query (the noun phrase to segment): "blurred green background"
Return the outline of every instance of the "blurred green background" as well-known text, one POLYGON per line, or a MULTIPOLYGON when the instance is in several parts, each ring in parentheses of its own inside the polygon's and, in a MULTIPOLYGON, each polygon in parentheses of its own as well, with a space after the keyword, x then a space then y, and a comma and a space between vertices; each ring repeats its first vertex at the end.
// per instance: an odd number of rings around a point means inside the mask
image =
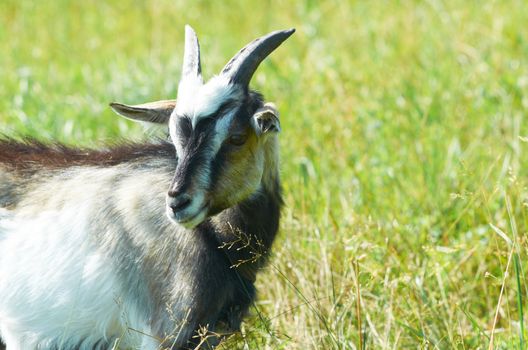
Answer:
POLYGON ((211 77, 247 42, 272 30, 295 27, 298 31, 264 62, 255 75, 251 85, 280 107, 282 122, 282 171, 286 203, 280 233, 269 267, 258 277, 259 299, 240 335, 232 336, 220 349, 390 349, 413 348, 442 349, 525 349, 527 284, 528 144, 528 2, 524 1, 173 1, 5 1, 0 1, 0 132, 9 135, 27 135, 91 146, 126 138, 142 138, 143 128, 113 115, 107 102, 139 103, 175 97, 180 72, 185 24, 192 25, 200 37, 204 77, 211 77))

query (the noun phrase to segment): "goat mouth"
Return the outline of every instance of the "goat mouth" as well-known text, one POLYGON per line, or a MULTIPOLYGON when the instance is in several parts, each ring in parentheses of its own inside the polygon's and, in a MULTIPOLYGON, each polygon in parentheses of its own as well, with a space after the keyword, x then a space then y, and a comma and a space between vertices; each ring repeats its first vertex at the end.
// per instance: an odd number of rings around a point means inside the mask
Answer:
POLYGON ((195 213, 189 216, 178 218, 175 217, 171 215, 170 218, 177 223, 187 228, 193 228, 195 227, 202 222, 203 222, 207 215, 209 204, 207 201, 203 206, 198 209, 195 213))

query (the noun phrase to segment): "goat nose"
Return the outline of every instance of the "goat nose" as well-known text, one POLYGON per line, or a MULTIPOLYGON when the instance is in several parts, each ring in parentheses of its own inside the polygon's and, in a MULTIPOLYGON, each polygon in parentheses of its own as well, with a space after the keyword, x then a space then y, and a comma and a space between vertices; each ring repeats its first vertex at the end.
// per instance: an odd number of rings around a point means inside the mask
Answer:
POLYGON ((177 213, 183 210, 187 207, 188 207, 191 202, 191 198, 189 195, 185 194, 181 194, 175 197, 171 197, 171 200, 169 205, 173 212, 173 213, 177 213))

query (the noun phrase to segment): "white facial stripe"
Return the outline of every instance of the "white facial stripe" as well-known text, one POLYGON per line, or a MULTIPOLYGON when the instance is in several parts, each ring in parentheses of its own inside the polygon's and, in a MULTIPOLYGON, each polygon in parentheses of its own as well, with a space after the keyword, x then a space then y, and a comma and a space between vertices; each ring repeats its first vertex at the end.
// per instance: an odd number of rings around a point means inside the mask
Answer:
POLYGON ((180 159, 183 153, 183 150, 181 145, 183 144, 183 140, 180 136, 176 129, 177 120, 176 119, 178 118, 177 114, 173 112, 170 119, 169 124, 169 134, 175 147, 178 158, 179 157, 180 159))
POLYGON ((210 182, 211 166, 212 161, 218 152, 229 132, 229 128, 233 119, 236 113, 236 110, 232 110, 226 114, 216 121, 215 128, 215 132, 213 138, 209 144, 209 148, 208 152, 204 156, 204 161, 201 166, 198 170, 195 176, 196 184, 202 189, 207 188, 210 182))
POLYGON ((228 134, 231 124, 238 109, 233 109, 216 121, 215 128, 215 132, 214 139, 212 143, 213 147, 212 146, 212 151, 213 157, 217 153, 228 134))

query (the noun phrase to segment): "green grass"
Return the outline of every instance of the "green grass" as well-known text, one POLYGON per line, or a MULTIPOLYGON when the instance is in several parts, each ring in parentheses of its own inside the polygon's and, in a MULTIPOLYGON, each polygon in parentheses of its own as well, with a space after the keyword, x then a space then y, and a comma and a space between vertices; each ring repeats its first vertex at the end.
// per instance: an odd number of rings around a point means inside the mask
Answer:
POLYGON ((74 2, 63 0, 42 2, 3 0, 0 4, 0 128, 6 134, 27 134, 89 146, 124 137, 141 137, 143 129, 110 113, 107 102, 137 103, 175 97, 180 70, 185 23, 191 24, 200 36, 205 77, 211 77, 246 41, 272 30, 296 26, 298 32, 260 66, 252 85, 277 104, 282 114, 282 171, 286 205, 271 264, 258 278, 259 298, 251 318, 244 324, 243 335, 233 337, 220 349, 358 349, 361 343, 365 349, 523 349, 526 345, 526 316, 528 252, 528 25, 528 3, 524 1, 290 1, 213 1, 164 1, 74 2))

